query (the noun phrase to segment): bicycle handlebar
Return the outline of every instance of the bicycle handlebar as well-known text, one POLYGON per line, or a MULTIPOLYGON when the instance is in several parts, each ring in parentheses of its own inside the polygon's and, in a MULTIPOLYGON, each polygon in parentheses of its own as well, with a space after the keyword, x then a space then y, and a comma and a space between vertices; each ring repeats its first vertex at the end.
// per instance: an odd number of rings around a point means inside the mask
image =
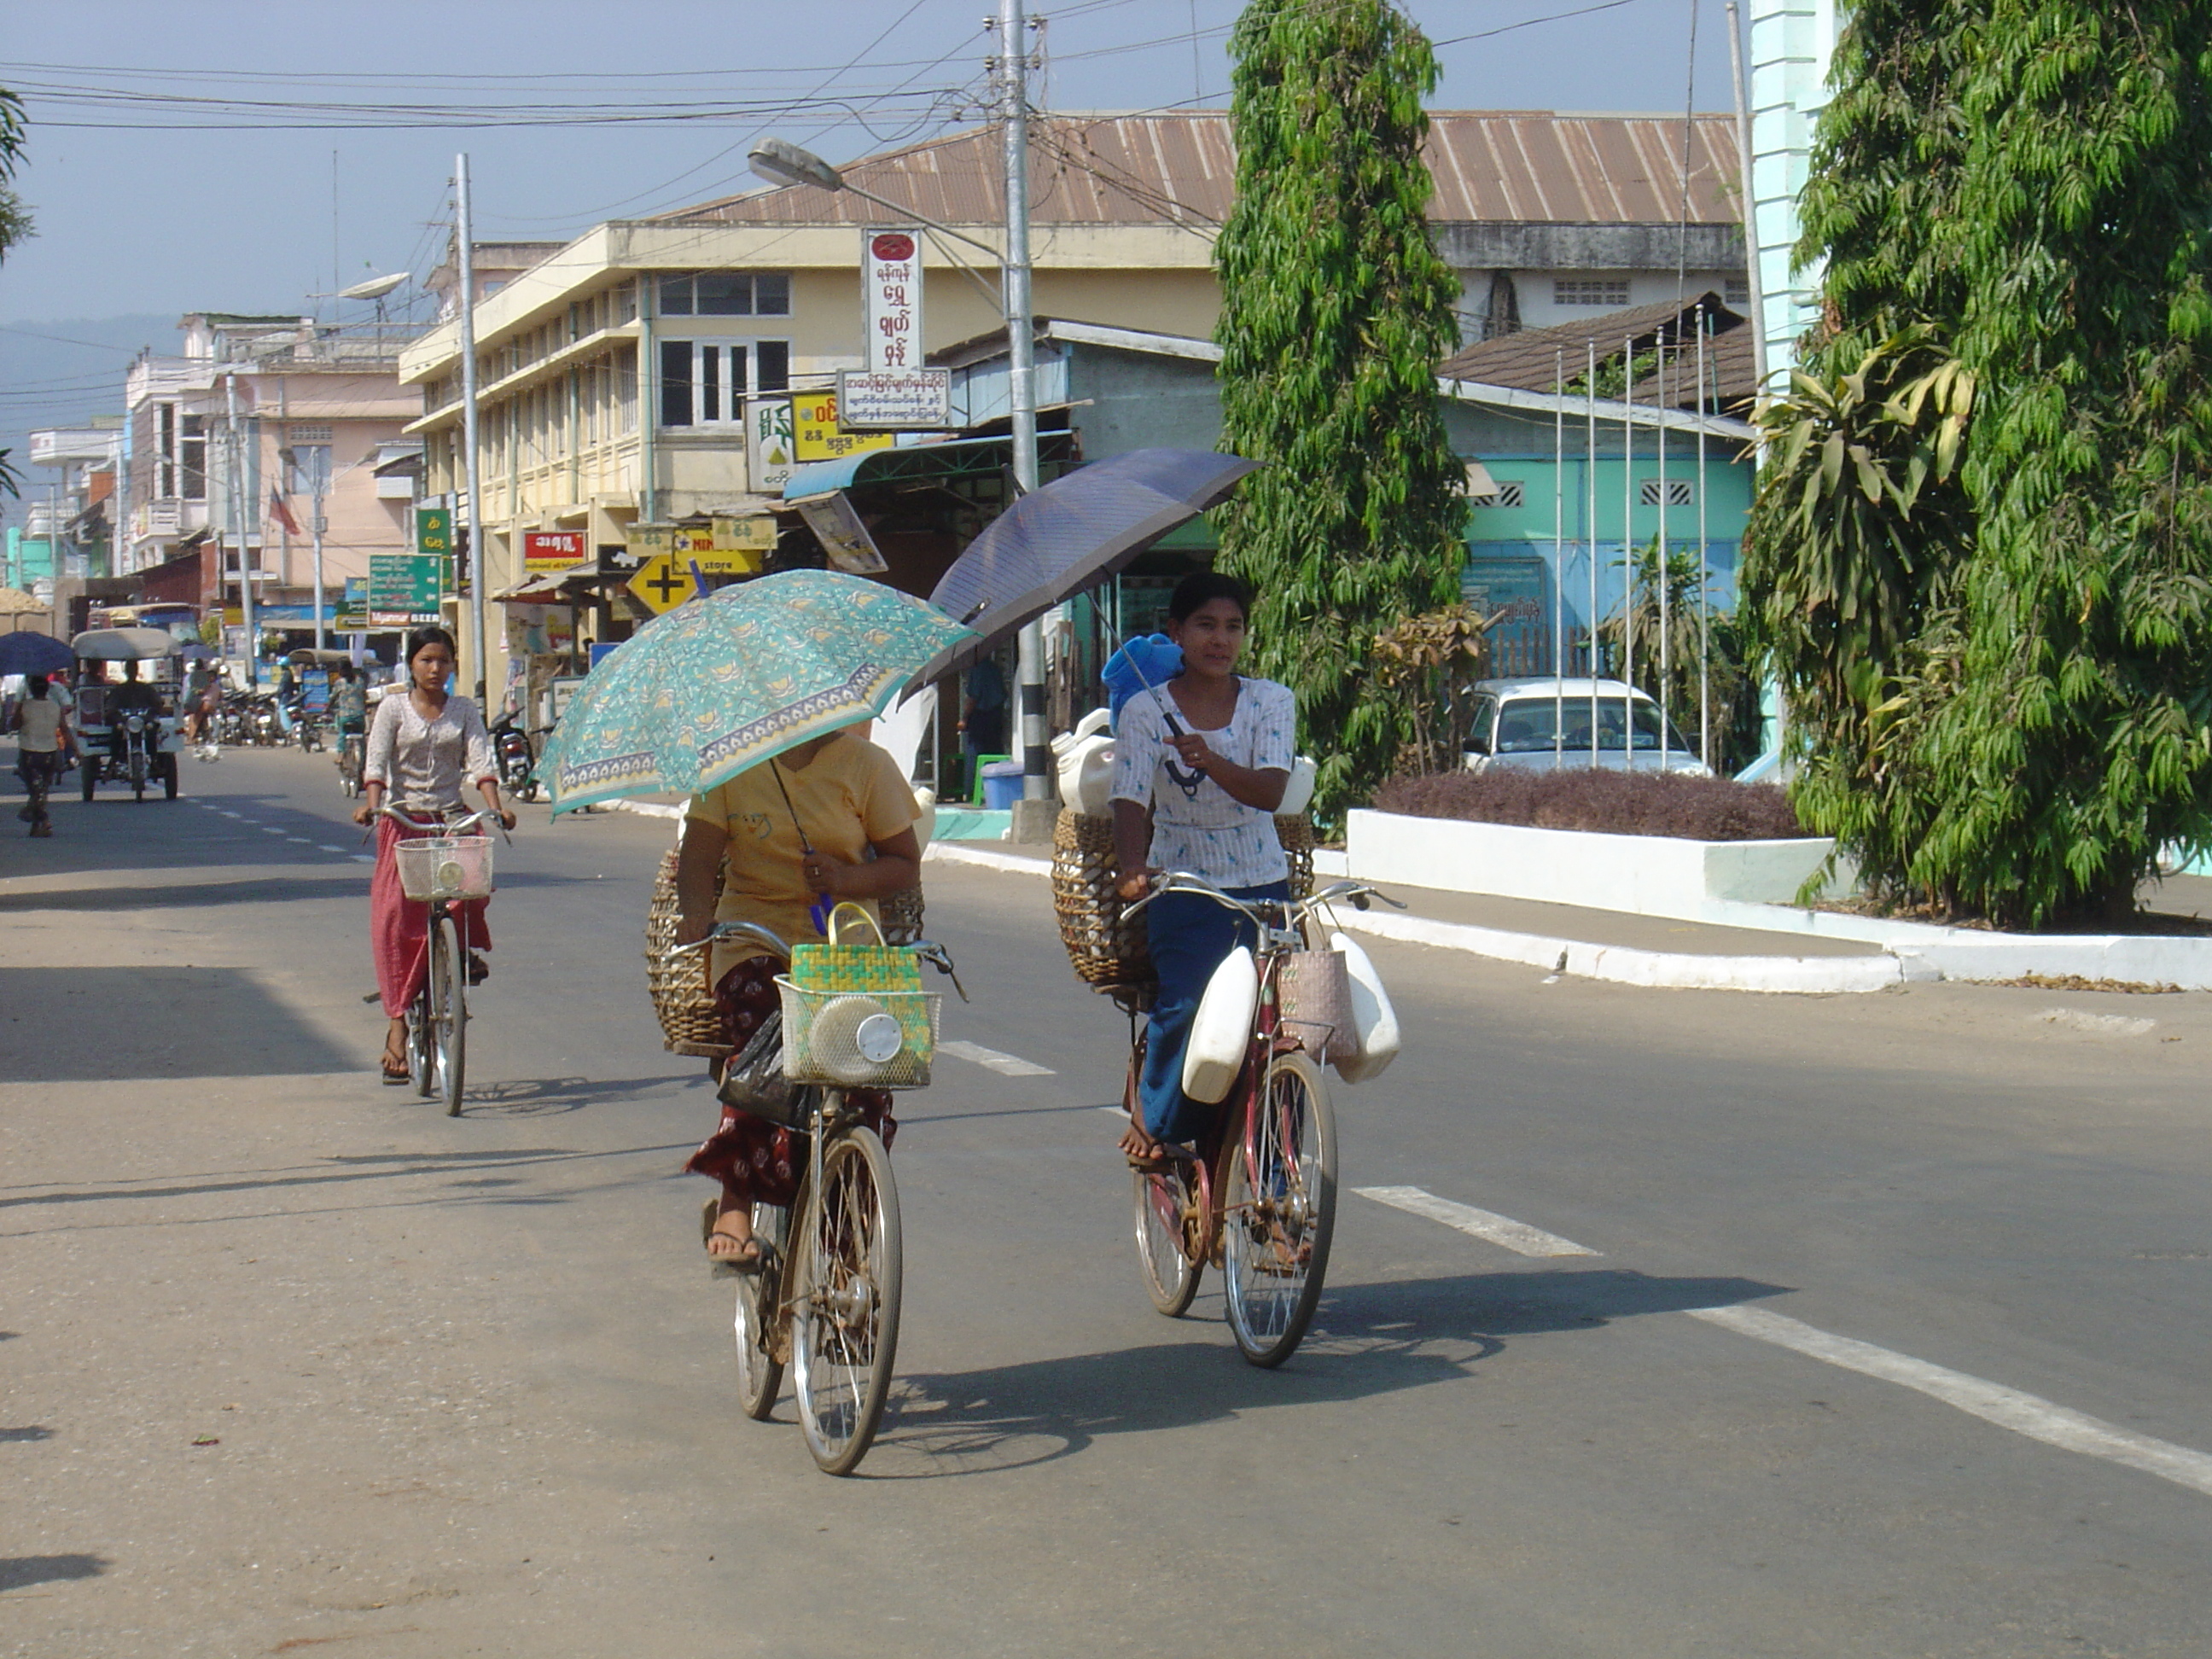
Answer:
POLYGON ((733 938, 749 938, 769 946, 777 955, 788 961, 792 954, 791 946, 774 932, 758 924, 739 921, 718 922, 699 940, 672 946, 671 955, 686 954, 706 949, 719 940, 733 938))
POLYGON ((1300 901, 1247 901, 1236 898, 1210 881, 1192 872, 1170 871, 1156 878, 1145 896, 1122 912, 1125 919, 1139 914, 1164 892, 1196 892, 1244 915, 1265 933, 1289 933, 1321 908, 1342 900, 1364 910, 1370 898, 1378 898, 1399 910, 1407 907, 1368 883, 1348 880, 1338 881, 1300 901), (1282 927, 1277 929, 1261 912, 1261 906, 1279 907, 1284 917, 1282 927))
POLYGON ((451 821, 443 818, 417 819, 399 808, 388 805, 380 805, 373 816, 392 818, 405 828, 419 831, 458 835, 471 834, 489 819, 498 824, 503 839, 512 845, 512 837, 490 808, 482 809, 451 821))

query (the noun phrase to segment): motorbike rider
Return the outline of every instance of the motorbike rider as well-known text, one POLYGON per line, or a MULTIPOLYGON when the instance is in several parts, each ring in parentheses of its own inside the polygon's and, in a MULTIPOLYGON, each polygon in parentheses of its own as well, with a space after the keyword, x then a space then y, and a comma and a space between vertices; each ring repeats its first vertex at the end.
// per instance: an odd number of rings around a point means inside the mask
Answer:
MULTIPOLYGON (((144 716, 149 724, 161 714, 161 699, 155 687, 138 679, 138 663, 135 660, 125 661, 123 683, 108 687, 106 702, 112 752, 118 763, 126 763, 129 741, 127 717, 134 712, 144 716)), ((159 744, 150 739, 147 745, 149 753, 159 744)))

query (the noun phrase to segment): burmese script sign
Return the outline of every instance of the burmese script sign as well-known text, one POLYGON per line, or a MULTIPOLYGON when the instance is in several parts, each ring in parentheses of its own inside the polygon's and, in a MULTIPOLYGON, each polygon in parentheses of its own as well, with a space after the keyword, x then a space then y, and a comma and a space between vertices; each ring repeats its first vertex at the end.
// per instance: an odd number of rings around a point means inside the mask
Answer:
POLYGON ((945 430, 951 426, 950 371, 940 368, 897 370, 841 371, 837 378, 837 405, 840 425, 850 431, 945 430))

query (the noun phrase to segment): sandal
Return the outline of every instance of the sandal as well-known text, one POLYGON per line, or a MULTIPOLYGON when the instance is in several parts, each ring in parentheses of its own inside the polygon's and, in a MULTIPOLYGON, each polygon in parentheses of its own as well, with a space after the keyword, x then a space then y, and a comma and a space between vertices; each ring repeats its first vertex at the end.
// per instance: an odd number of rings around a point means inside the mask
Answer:
POLYGON ((383 1084, 392 1086, 404 1085, 411 1081, 411 1070, 403 1053, 396 1065, 392 1053, 387 1049, 380 1058, 380 1073, 383 1084))
POLYGON ((471 951, 467 955, 466 973, 467 985, 472 988, 481 986, 489 976, 490 969, 488 963, 477 953, 471 951))

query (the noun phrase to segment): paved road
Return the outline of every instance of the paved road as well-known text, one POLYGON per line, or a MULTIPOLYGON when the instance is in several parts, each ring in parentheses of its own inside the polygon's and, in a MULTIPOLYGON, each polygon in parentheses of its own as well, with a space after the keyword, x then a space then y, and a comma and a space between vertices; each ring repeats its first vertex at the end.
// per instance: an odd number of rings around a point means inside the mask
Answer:
POLYGON ((790 1421, 751 1425, 732 1408, 725 1291, 696 1255, 698 1182, 673 1173, 713 1114, 692 1065, 660 1050, 636 955, 647 882, 669 826, 624 815, 526 825, 503 860, 494 978, 474 1005, 469 1114, 455 1121, 375 1081, 360 848, 323 761, 273 753, 186 768, 185 802, 64 801, 53 841, 0 841, 0 1653, 61 1656, 340 1651, 368 1655, 1098 1654, 1214 1650, 1561 1656, 2200 1655, 2212 1650, 2209 1146, 2212 1000, 1945 987, 1827 1000, 1632 991, 1408 947, 1376 946, 1413 1042, 1386 1080, 1343 1097, 1347 1178, 1396 1200, 1347 1199, 1322 1329, 1280 1373, 1240 1364, 1210 1294, 1180 1323, 1158 1319, 1139 1291, 1109 1120, 1121 1042, 1115 1016, 1066 974, 1036 879, 933 866, 932 928, 955 945, 976 1003, 948 1014, 949 1036, 1048 1070, 1021 1077, 948 1057, 897 1139, 908 1288, 896 1413, 857 1480, 818 1476, 790 1421))

